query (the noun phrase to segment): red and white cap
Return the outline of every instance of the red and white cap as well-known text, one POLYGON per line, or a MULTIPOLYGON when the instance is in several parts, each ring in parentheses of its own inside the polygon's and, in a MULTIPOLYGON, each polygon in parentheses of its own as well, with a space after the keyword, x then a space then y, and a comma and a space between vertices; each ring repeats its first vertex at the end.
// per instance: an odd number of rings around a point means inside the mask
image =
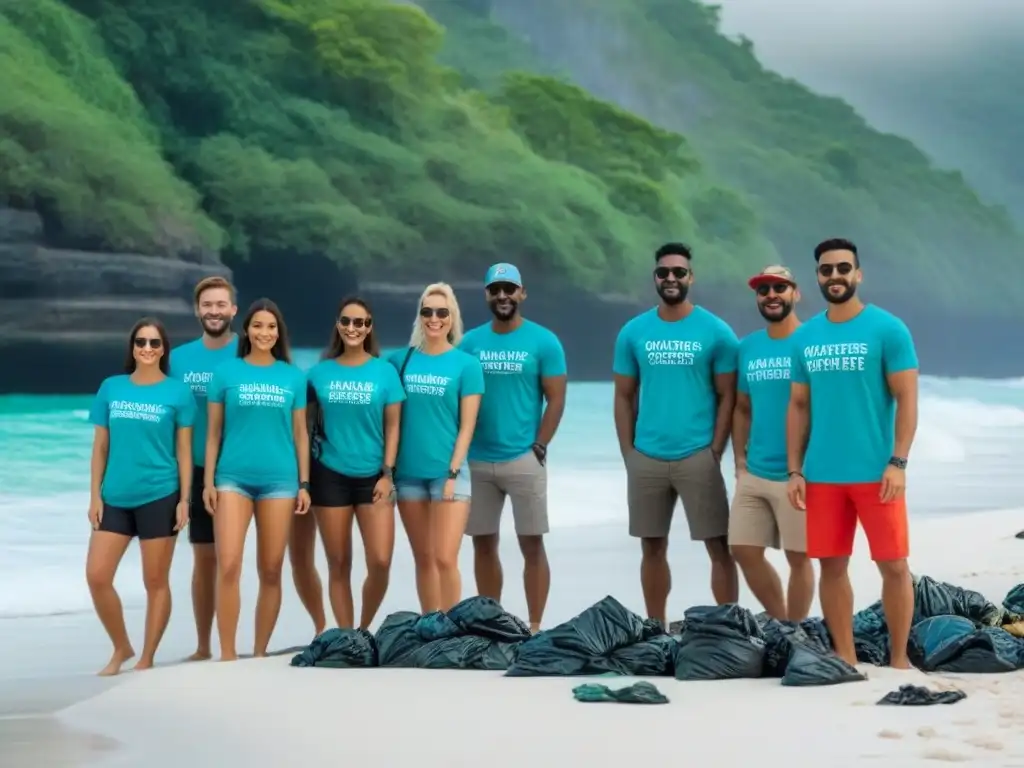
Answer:
POLYGON ((783 282, 796 287, 797 284, 790 269, 781 265, 773 265, 767 267, 759 273, 755 275, 748 280, 748 284, 750 288, 756 290, 759 285, 767 283, 773 284, 783 282))

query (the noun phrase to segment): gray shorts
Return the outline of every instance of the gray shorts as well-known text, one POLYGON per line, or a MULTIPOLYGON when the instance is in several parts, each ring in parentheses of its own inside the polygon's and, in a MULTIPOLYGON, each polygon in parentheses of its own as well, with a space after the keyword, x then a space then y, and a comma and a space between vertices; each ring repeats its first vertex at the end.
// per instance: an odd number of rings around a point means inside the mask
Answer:
POLYGON ((681 499, 688 524, 691 539, 703 541, 727 536, 729 521, 729 504, 724 480, 719 463, 709 448, 677 461, 664 461, 651 458, 633 449, 626 457, 627 489, 629 513, 629 534, 641 538, 668 538, 676 500, 681 499))
POLYGON ((470 514, 465 533, 470 536, 493 535, 499 533, 501 516, 506 496, 511 498, 516 534, 522 536, 541 536, 549 531, 547 504, 547 478, 546 467, 541 465, 533 452, 529 452, 517 459, 503 463, 470 462, 470 475, 472 483, 472 496, 470 514))

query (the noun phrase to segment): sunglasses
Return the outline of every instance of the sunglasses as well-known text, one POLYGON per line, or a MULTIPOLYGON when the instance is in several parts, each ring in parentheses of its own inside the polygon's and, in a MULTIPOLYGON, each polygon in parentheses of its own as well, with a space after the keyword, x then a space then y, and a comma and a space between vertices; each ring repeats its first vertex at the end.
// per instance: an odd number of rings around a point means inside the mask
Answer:
POLYGON ((788 283, 779 282, 781 283, 767 284, 757 285, 756 292, 759 296, 764 297, 770 294, 781 295, 785 294, 792 286, 788 283))
POLYGON ((435 316, 439 319, 446 319, 450 317, 450 310, 447 308, 439 308, 421 307, 419 314, 421 318, 428 319, 435 316))
POLYGON ((369 329, 372 325, 372 318, 353 318, 343 315, 337 320, 342 327, 349 327, 350 325, 357 329, 365 328, 369 329))
POLYGON ((660 266, 655 269, 654 272, 655 277, 660 280, 665 280, 671 275, 677 280, 681 280, 687 277, 690 273, 689 269, 682 267, 668 267, 660 266))
POLYGON ((520 287, 511 283, 495 283, 487 286, 487 290, 491 297, 496 297, 502 294, 509 296, 513 295, 520 287))
POLYGON ((851 262, 841 262, 835 265, 829 264, 822 264, 818 266, 818 273, 823 277, 827 278, 831 277, 833 273, 837 273, 842 276, 849 275, 856 268, 851 262))
POLYGON ((135 348, 142 349, 148 347, 155 350, 162 348, 162 339, 158 338, 150 338, 136 337, 134 341, 135 348))

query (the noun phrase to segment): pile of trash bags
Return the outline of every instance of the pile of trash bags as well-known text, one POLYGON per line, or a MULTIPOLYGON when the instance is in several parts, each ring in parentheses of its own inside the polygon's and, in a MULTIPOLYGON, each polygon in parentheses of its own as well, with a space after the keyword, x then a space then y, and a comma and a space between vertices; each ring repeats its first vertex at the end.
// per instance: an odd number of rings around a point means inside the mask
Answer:
MULTIPOLYGON (((527 625, 489 598, 475 597, 464 600, 448 612, 422 615, 405 611, 388 616, 375 635, 363 630, 328 629, 291 661, 294 667, 397 667, 504 670, 508 677, 614 675, 643 677, 671 676, 681 680, 711 680, 770 677, 788 686, 829 685, 865 679, 862 674, 834 654, 827 627, 821 618, 810 618, 796 624, 753 613, 737 604, 692 607, 668 629, 656 621, 642 619, 609 595, 568 622, 531 636, 527 625)), ((924 671, 991 673, 1024 669, 1024 583, 1012 589, 999 606, 986 600, 981 594, 923 576, 914 580, 915 610, 908 651, 913 664, 924 671)), ((880 601, 856 614, 853 623, 858 661, 878 665, 890 662, 890 641, 880 601)))

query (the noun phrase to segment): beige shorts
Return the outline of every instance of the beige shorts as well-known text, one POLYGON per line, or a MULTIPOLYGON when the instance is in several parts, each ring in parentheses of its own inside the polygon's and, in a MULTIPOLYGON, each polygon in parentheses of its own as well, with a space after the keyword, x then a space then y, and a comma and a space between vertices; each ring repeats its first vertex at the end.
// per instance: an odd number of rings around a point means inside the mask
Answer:
POLYGON ((793 507, 788 500, 786 482, 766 480, 744 471, 738 478, 730 515, 728 537, 729 545, 779 548, 798 553, 806 552, 806 513, 793 507))
POLYGON ((506 497, 510 498, 516 533, 520 536, 541 536, 549 532, 547 501, 547 480, 546 467, 541 465, 532 450, 519 458, 509 462, 495 463, 473 461, 469 462, 472 487, 472 499, 465 534, 469 536, 492 535, 499 533, 501 517, 506 497))

